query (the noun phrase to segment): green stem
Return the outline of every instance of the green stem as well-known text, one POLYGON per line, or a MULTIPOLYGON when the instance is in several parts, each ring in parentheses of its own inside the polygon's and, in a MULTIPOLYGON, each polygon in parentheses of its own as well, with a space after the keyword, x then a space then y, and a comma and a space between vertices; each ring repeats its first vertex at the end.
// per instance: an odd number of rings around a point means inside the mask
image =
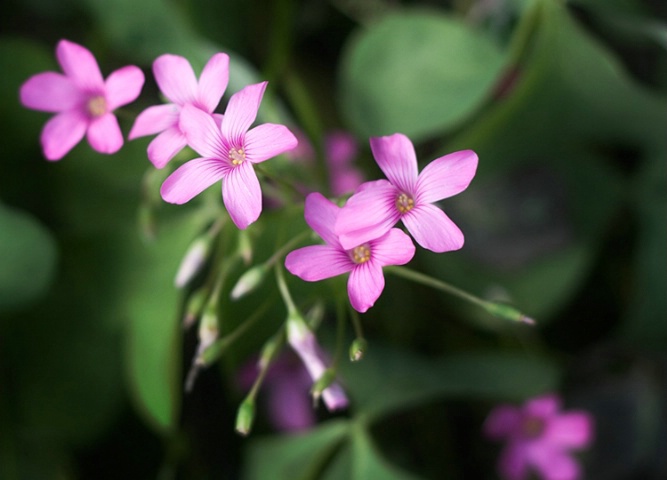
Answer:
POLYGON ((385 271, 453 295, 465 300, 482 308, 494 316, 508 320, 533 325, 535 321, 510 305, 494 302, 484 300, 467 292, 442 281, 416 271, 402 267, 391 266, 385 268, 385 271))

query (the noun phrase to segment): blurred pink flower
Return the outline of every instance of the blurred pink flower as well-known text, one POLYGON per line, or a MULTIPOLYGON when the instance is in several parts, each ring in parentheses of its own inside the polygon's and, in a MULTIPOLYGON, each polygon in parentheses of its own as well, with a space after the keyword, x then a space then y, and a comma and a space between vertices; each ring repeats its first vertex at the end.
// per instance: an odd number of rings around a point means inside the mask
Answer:
MULTIPOLYGON (((300 358, 304 366, 312 379, 311 383, 316 382, 320 379, 327 369, 327 363, 325 354, 317 341, 315 335, 303 321, 292 318, 287 323, 287 331, 288 341, 290 345, 300 358)), ((345 393, 340 384, 334 381, 324 389, 321 393, 322 398, 329 411, 333 411, 346 408, 349 402, 345 393)))
MULTIPOLYGON (((283 431, 298 431, 307 429, 315 424, 316 418, 309 393, 312 381, 308 372, 297 356, 289 351, 285 351, 271 364, 264 380, 263 388, 265 404, 268 410, 268 418, 275 429, 283 431)), ((257 359, 254 360, 243 366, 239 373, 239 382, 242 388, 249 389, 259 374, 257 359)))
POLYGON ((339 196, 354 191, 363 181, 363 176, 360 171, 353 166, 352 163, 358 153, 357 143, 354 137, 346 131, 334 131, 329 133, 325 137, 325 154, 329 169, 329 173, 332 195, 339 196))
POLYGON ((325 244, 304 247, 289 253, 285 260, 285 266, 293 274, 306 281, 317 281, 349 272, 348 293, 353 308, 362 313, 367 311, 379 297, 384 287, 383 266, 390 265, 402 265, 408 263, 414 255, 416 249, 409 237, 399 229, 390 229, 381 236, 347 249, 342 246, 333 228, 341 209, 319 193, 312 193, 306 198, 304 216, 309 226, 324 240, 325 244))
POLYGON ((593 417, 586 411, 573 411, 561 412, 561 402, 559 397, 553 393, 528 400, 523 406, 500 405, 491 412, 484 424, 484 432, 487 437, 494 440, 505 440, 507 443, 499 458, 498 469, 502 476, 510 480, 522 480, 527 478, 531 468, 546 480, 575 480, 581 478, 580 467, 569 451, 586 447, 593 441, 593 417))
POLYGON ((187 202, 217 181, 223 180, 222 198, 232 220, 238 228, 245 229, 259 217, 262 209, 261 185, 254 171, 253 164, 262 162, 297 146, 297 139, 285 126, 265 123, 248 130, 255 120, 267 82, 247 86, 231 97, 220 126, 216 124, 213 116, 190 104, 186 104, 181 111, 180 126, 186 136, 188 144, 202 156, 186 163, 173 172, 162 184, 161 193, 164 200, 170 203, 182 204, 187 202))
POLYGON ((86 135, 89 143, 93 149, 101 153, 110 154, 117 152, 123 144, 123 137, 117 119, 112 112, 117 108, 133 101, 138 97, 144 82, 144 75, 137 66, 127 66, 112 72, 105 82, 93 54, 81 45, 65 40, 60 40, 56 49, 56 57, 64 73, 52 72, 43 72, 30 77, 20 88, 20 101, 26 108, 42 111, 56 113, 45 125, 41 134, 41 143, 45 157, 49 160, 60 160, 86 135))
POLYGON ((335 230, 339 234, 342 246, 348 249, 384 234, 400 220, 420 246, 435 252, 442 252, 460 249, 464 242, 463 234, 447 215, 433 203, 457 194, 466 189, 475 175, 478 161, 477 155, 471 150, 455 152, 436 159, 426 166, 419 175, 415 150, 410 140, 404 135, 398 133, 390 136, 371 138, 370 143, 375 159, 389 180, 379 180, 362 184, 348 201, 338 217, 335 230))
POLYGON ((172 103, 148 107, 137 117, 129 134, 129 140, 148 135, 158 134, 150 143, 147 150, 148 157, 155 167, 162 168, 187 144, 186 138, 179 125, 180 114, 184 105, 192 105, 210 114, 216 109, 227 86, 229 74, 229 57, 222 52, 212 56, 205 66, 198 82, 190 63, 184 57, 168 54, 158 57, 153 64, 154 77, 162 93, 172 103))

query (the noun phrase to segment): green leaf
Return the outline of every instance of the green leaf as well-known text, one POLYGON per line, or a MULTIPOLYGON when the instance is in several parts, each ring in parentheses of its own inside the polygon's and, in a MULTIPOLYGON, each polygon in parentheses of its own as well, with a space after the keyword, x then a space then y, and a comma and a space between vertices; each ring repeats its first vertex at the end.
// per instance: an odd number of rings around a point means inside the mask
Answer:
POLYGON ((362 426, 358 425, 352 429, 352 474, 343 478, 349 478, 355 480, 377 479, 388 480, 416 480, 418 477, 402 470, 390 464, 380 455, 367 431, 362 426))
POLYGON ((339 420, 331 420, 316 428, 305 433, 286 435, 282 435, 251 440, 248 446, 244 474, 244 480, 263 480, 269 478, 277 480, 313 480, 318 478, 329 462, 342 441, 348 433, 350 425, 347 421, 339 420))
POLYGON ((453 355, 439 360, 430 360, 396 349, 385 347, 372 343, 364 359, 351 365, 342 365, 343 376, 359 416, 373 420, 396 411, 414 407, 420 404, 444 397, 489 398, 501 398, 518 400, 556 387, 559 373, 554 363, 545 358, 529 355, 494 353, 489 352, 453 355))
POLYGON ((341 95, 345 117, 359 136, 384 135, 401 132, 416 140, 456 127, 471 116, 480 106, 497 80, 506 59, 498 47, 481 32, 456 19, 438 12, 405 10, 387 16, 356 36, 347 47, 342 62, 341 95))
POLYGON ((57 257, 56 245, 49 231, 29 214, 0 204, 0 272, 0 311, 11 308, 16 308, 43 295, 49 286, 53 278, 57 257))

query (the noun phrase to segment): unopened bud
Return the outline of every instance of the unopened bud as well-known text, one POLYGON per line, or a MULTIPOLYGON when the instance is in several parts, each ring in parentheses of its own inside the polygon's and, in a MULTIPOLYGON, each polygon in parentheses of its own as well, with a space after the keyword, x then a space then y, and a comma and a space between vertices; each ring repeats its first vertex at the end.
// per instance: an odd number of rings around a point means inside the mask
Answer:
POLYGON ((259 358, 258 363, 258 368, 260 371, 266 369, 276 355, 279 350, 283 345, 284 337, 280 334, 276 334, 270 338, 266 342, 262 348, 259 358))
POLYGON ((155 240, 157 230, 155 216, 153 209, 150 205, 143 203, 139 205, 137 216, 138 214, 137 220, 140 233, 144 241, 151 242, 155 240))
POLYGON ((238 253, 243 260, 246 266, 251 264, 253 255, 252 246, 249 235, 246 230, 240 230, 238 234, 238 253))
POLYGON ((506 304, 494 302, 487 302, 484 307, 489 313, 499 318, 530 325, 535 325, 535 320, 525 315, 515 308, 506 304))
POLYGON ((238 433, 244 436, 249 434, 254 420, 255 410, 255 405, 254 398, 250 397, 247 397, 238 408, 235 428, 238 433))
POLYGON ((215 306, 211 305, 208 305, 201 319, 199 326, 198 335, 199 339, 198 354, 200 354, 216 341, 219 335, 218 322, 218 318, 215 306))
POLYGON ((232 290, 230 295, 232 299, 236 300, 239 299, 255 290, 262 282, 268 270, 266 264, 260 264, 249 269, 241 276, 232 290))
POLYGON ((311 393, 315 401, 318 401, 324 391, 334 382, 336 377, 335 373, 331 368, 327 368, 317 380, 316 380, 311 389, 311 393))
POLYGON ((189 283, 192 279, 201 269, 210 251, 210 240, 207 236, 197 237, 188 248, 180 264, 174 283, 177 288, 182 288, 189 283))
POLYGON ((350 347, 349 353, 351 362, 358 361, 362 359, 364 355, 367 348, 367 341, 363 338, 356 338, 352 343, 350 347))
POLYGON ((183 328, 187 329, 193 325, 201 313, 203 307, 207 297, 208 292, 204 289, 199 289, 192 293, 188 299, 185 309, 185 313, 183 319, 183 328))

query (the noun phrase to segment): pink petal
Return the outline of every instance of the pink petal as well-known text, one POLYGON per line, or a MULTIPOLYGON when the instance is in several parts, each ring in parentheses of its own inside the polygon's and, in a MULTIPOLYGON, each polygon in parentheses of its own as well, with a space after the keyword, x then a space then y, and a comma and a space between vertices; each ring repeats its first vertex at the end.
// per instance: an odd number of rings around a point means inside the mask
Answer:
POLYGON ((180 115, 180 108, 174 104, 166 104, 148 107, 138 115, 133 125, 128 137, 131 140, 143 136, 156 134, 174 126, 178 128, 178 124, 180 115))
POLYGON ((229 213, 232 220, 239 229, 244 229, 258 218, 262 209, 262 201, 260 184, 250 162, 246 161, 235 167, 229 169, 227 174, 223 180, 223 201, 229 213))
POLYGON ((552 418, 549 422, 545 435, 549 442, 567 447, 577 448, 587 446, 592 441, 593 435, 593 420, 590 414, 583 412, 571 411, 552 418))
POLYGON ((461 249, 464 243, 464 238, 463 234, 460 230, 444 212, 432 204, 417 205, 410 211, 402 216, 402 222, 418 244, 431 251, 439 253, 461 249))
POLYGON ((401 215, 396 207, 396 199, 398 192, 395 186, 385 180, 364 183, 349 199, 338 215, 335 226, 335 231, 343 248, 350 249, 383 235, 399 221, 401 215))
POLYGON ((283 125, 266 123, 258 126, 247 132, 245 136, 245 148, 246 158, 253 163, 259 163, 296 147, 298 143, 297 139, 291 131, 283 125))
POLYGON ((350 271, 354 268, 354 264, 345 252, 329 245, 312 245, 295 250, 289 253, 285 260, 285 266, 288 271, 305 281, 319 281, 346 273, 350 271))
POLYGON ((184 106, 181 112, 179 124, 180 128, 185 135, 188 143, 195 151, 204 157, 218 158, 225 162, 230 163, 228 158, 229 152, 225 145, 221 132, 212 116, 196 107, 188 104, 184 106))
POLYGON ((509 480, 524 480, 527 478, 529 471, 529 466, 527 445, 522 443, 509 443, 503 450, 500 455, 498 462, 498 469, 503 477, 509 480))
POLYGON ((99 117, 91 120, 87 132, 87 138, 89 143, 93 149, 101 153, 110 154, 117 152, 123 146, 123 136, 116 117, 111 113, 107 113, 99 117))
POLYGON ((344 131, 335 131, 326 135, 325 140, 325 148, 326 158, 329 163, 331 168, 347 166, 354 158, 357 154, 358 149, 356 140, 353 135, 344 131))
POLYGON ((104 86, 104 81, 96 60, 92 53, 81 45, 65 40, 61 40, 58 44, 56 50, 56 54, 58 61, 66 75, 73 81, 75 85, 84 90, 99 93, 103 92, 104 86))
POLYGON ((260 104, 263 95, 268 82, 261 83, 249 85, 233 95, 231 97, 225 112, 221 127, 224 138, 234 145, 243 146, 243 137, 255 120, 260 104))
POLYGON ((388 179, 392 183, 404 193, 414 194, 416 184, 418 177, 418 170, 416 154, 412 142, 404 135, 398 133, 390 136, 380 137, 374 137, 370 139, 370 144, 372 152, 377 163, 388 179))
POLYGON ((198 87, 197 98, 201 107, 206 109, 211 114, 218 105, 227 86, 229 75, 229 56, 223 53, 217 53, 211 57, 205 66, 200 76, 198 87))
POLYGON ((350 404, 344 390, 338 382, 334 382, 322 392, 322 398, 326 406, 329 411, 334 411, 339 410, 345 408, 350 404))
POLYGON ((532 448, 530 454, 530 460, 534 467, 539 473, 544 480, 576 480, 580 478, 580 468, 576 461, 567 453, 554 448, 532 448))
POLYGON ((304 211, 304 217, 309 226, 329 245, 337 247, 340 245, 337 236, 333 230, 336 219, 341 210, 339 207, 318 192, 313 192, 306 197, 304 211))
POLYGON ((557 415, 561 407, 560 397, 554 394, 548 394, 542 396, 533 398, 526 402, 523 408, 526 415, 544 418, 548 418, 557 415))
POLYGON ((119 107, 130 103, 137 99, 144 83, 144 74, 137 66, 126 66, 111 73, 106 81, 105 95, 109 111, 112 111, 119 107))
POLYGON ((381 237, 370 242, 371 255, 374 261, 381 266, 392 265, 403 265, 409 262, 413 257, 415 253, 415 248, 411 238, 398 228, 393 228, 388 233, 381 237))
POLYGON ((309 388, 298 382, 298 378, 289 377, 274 381, 267 385, 267 392, 268 396, 267 400, 270 420, 277 429, 287 431, 297 431, 306 429, 314 425, 316 420, 311 401, 308 394, 309 388))
POLYGON ((58 112, 72 109, 83 101, 84 97, 79 90, 68 77, 56 72, 45 72, 30 77, 20 88, 20 101, 25 107, 40 111, 53 112, 58 112))
POLYGON ((197 81, 193 69, 187 60, 180 56, 169 54, 164 54, 157 58, 153 64, 153 71, 155 79, 162 93, 171 101, 181 106, 187 103, 191 103, 196 99, 197 89, 197 81))
POLYGON ((521 430, 522 426, 522 416, 520 410, 516 407, 509 405, 501 405, 493 409, 485 421, 483 427, 484 435, 488 438, 495 440, 500 440, 512 436, 521 430))
POLYGON ((84 137, 88 123, 87 118, 81 113, 77 111, 72 111, 59 114, 50 119, 45 125, 41 134, 41 143, 45 157, 49 160, 59 160, 65 155, 84 137))
POLYGON ((356 265, 352 271, 348 280, 348 294, 352 307, 362 314, 372 307, 382 292, 385 284, 381 266, 372 260, 356 265))
POLYGON ((477 155, 472 150, 465 150, 446 155, 433 161, 426 166, 419 175, 417 183, 417 203, 432 203, 458 194, 467 188, 476 172, 478 161, 477 155))
POLYGON ((168 177, 162 185, 160 192, 163 199, 167 202, 177 204, 182 204, 187 202, 216 182, 225 176, 229 168, 217 159, 213 158, 199 158, 190 161, 181 166, 168 177))
POLYGON ((147 151, 147 155, 152 164, 157 168, 161 169, 178 153, 187 145, 186 137, 178 127, 172 127, 165 130, 152 140, 149 145, 147 151))

